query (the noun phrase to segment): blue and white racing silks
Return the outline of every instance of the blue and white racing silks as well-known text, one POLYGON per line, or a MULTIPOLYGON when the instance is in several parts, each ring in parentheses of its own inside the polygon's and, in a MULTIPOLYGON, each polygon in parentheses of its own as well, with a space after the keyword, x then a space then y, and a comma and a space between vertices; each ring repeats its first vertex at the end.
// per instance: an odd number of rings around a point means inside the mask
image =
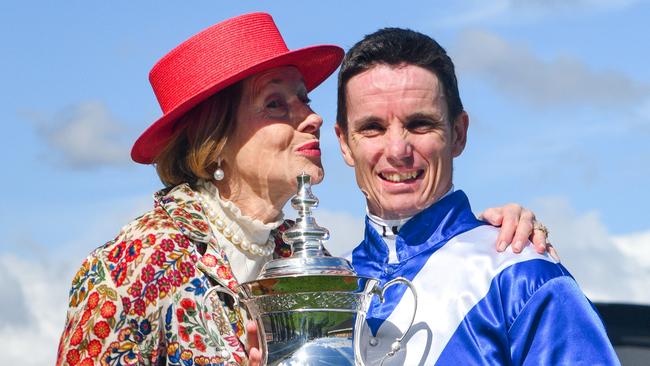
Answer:
MULTIPOLYGON (((413 282, 418 298, 417 311, 413 326, 402 342, 400 351, 385 360, 386 365, 615 365, 619 363, 597 312, 565 268, 547 255, 539 255, 529 246, 520 254, 514 254, 509 250, 499 254, 494 247, 499 230, 476 219, 463 191, 455 191, 414 217, 403 226, 395 240, 399 263, 387 263, 388 250, 379 233, 366 222, 365 240, 352 252, 352 264, 360 276, 376 277, 384 284, 395 277, 405 277, 413 282)), ((378 365, 391 348, 394 341, 405 332, 414 310, 414 299, 405 285, 396 285, 387 289, 383 305, 375 295, 369 310, 366 325, 361 332, 361 355, 366 365, 378 365)))

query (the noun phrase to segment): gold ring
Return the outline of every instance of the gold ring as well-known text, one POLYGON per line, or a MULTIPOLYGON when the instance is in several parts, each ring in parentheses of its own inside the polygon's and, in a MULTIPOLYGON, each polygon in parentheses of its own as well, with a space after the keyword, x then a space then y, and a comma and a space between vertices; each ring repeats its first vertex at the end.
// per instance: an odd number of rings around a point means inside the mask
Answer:
POLYGON ((533 230, 538 230, 542 232, 548 240, 549 232, 549 231, 547 227, 543 224, 541 222, 535 221, 533 224, 533 230))

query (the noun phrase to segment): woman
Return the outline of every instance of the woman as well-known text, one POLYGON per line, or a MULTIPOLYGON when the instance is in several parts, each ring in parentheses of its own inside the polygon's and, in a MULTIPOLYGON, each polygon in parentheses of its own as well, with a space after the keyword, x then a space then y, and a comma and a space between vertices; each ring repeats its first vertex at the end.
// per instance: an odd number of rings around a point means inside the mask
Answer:
MULTIPOLYGON (((225 299, 203 297, 207 288, 218 283, 234 289, 239 282, 253 281, 263 264, 274 256, 286 255, 289 250, 277 235, 288 226, 283 223, 282 208, 296 190, 295 176, 304 171, 318 184, 323 177, 318 141, 322 118, 311 110, 307 93, 329 76, 339 65, 344 52, 337 46, 315 46, 289 52, 269 14, 256 13, 232 18, 209 28, 187 40, 160 60, 151 70, 150 79, 164 115, 142 134, 132 149, 132 157, 136 162, 155 165, 158 175, 167 188, 155 194, 155 206, 152 210, 125 226, 116 238, 90 254, 73 280, 68 314, 58 353, 57 365, 125 365, 129 364, 176 365, 244 364, 249 361, 243 345, 246 337, 241 312, 225 299)), ((518 236, 525 238, 530 234, 534 217, 529 211, 523 211, 518 236)), ((522 209, 510 206, 508 220, 517 220, 522 209)), ((505 241, 512 240, 515 224, 504 230, 505 241)), ((491 221, 502 221, 501 208, 490 214, 491 221)), ((537 231, 537 240, 546 238, 537 231)))

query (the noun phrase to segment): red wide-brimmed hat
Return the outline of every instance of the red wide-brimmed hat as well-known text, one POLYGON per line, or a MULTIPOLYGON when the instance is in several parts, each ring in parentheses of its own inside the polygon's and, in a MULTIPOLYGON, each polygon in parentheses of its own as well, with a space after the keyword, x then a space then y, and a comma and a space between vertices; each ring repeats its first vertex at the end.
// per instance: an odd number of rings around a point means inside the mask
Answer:
POLYGON ((307 89, 312 90, 334 72, 341 62, 344 52, 340 47, 332 45, 321 45, 304 48, 292 51, 288 49, 271 16, 265 13, 253 13, 235 17, 212 26, 188 39, 166 55, 155 64, 149 75, 150 82, 163 112, 163 116, 151 125, 136 141, 130 154, 134 161, 145 164, 150 164, 168 142, 174 130, 175 121, 185 113, 210 96, 230 85, 262 71, 281 66, 296 66, 301 73, 307 89))

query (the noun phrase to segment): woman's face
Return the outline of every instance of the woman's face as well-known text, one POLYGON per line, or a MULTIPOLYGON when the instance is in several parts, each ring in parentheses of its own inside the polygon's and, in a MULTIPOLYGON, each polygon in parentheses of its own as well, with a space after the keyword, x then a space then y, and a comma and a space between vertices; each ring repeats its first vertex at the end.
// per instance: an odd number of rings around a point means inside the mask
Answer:
POLYGON ((249 191, 268 199, 281 198, 286 200, 296 192, 296 176, 303 172, 310 175, 313 183, 319 183, 324 176, 319 145, 319 130, 323 122, 321 117, 312 111, 301 73, 294 67, 280 67, 257 74, 244 81, 241 100, 237 112, 235 130, 228 140, 224 155, 224 168, 227 180, 243 186, 234 188, 243 193, 249 191))

